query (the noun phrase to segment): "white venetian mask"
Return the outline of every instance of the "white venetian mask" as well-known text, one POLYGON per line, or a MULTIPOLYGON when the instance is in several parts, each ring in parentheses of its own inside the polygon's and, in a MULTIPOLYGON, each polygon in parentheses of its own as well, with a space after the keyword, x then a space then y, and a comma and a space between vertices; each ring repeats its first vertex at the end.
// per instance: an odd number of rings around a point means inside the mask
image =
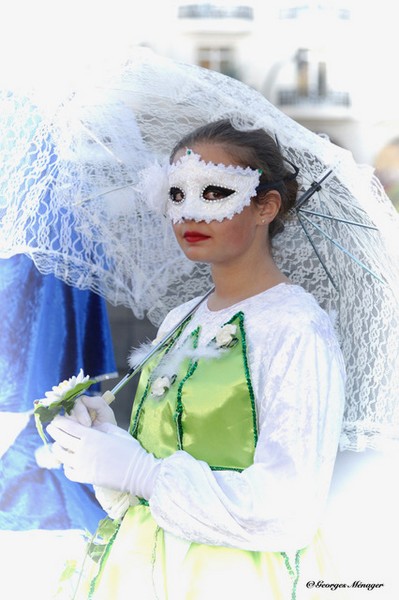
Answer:
POLYGON ((184 220, 204 221, 208 223, 213 220, 221 221, 225 219, 230 219, 250 204, 251 200, 256 194, 256 189, 259 184, 260 171, 231 165, 217 164, 203 161, 199 155, 188 149, 185 155, 169 167, 169 198, 167 204, 167 215, 175 224, 184 220))

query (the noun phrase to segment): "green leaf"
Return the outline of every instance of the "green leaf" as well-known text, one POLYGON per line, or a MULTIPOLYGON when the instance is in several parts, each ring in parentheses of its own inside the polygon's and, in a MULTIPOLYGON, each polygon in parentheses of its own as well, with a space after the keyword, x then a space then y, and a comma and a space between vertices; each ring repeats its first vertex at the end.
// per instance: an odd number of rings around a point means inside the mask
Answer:
POLYGON ((34 405, 34 415, 36 427, 40 436, 45 443, 48 443, 48 439, 45 435, 43 425, 51 422, 54 418, 56 416, 64 411, 70 414, 75 404, 76 399, 96 381, 90 379, 84 382, 79 383, 66 393, 63 398, 54 402, 47 406, 45 406, 38 401, 34 405))
POLYGON ((39 418, 38 414, 34 414, 35 422, 36 427, 39 434, 44 443, 47 444, 48 442, 48 440, 46 436, 45 435, 42 423, 39 418))
MULTIPOLYGON (((70 401, 74 400, 93 384, 97 382, 89 379, 85 382, 77 384, 73 389, 68 391, 65 395, 62 401, 65 406, 69 405, 70 401)), ((67 410, 68 414, 72 410, 74 403, 73 401, 72 407, 69 411, 67 410)))

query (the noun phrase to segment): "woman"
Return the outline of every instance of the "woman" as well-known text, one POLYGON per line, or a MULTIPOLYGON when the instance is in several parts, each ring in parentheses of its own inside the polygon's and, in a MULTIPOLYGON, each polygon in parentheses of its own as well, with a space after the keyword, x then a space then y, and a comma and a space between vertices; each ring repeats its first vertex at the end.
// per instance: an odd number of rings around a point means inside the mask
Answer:
MULTIPOLYGON (((196 129, 173 149, 169 171, 169 198, 165 208, 181 248, 189 259, 210 264, 215 290, 165 344, 143 371, 133 409, 129 435, 116 426, 112 411, 101 398, 82 397, 70 418, 58 416, 47 429, 55 441, 53 448, 69 479, 96 485, 100 500, 105 488, 118 491, 126 499, 136 497, 123 515, 109 511, 115 517, 101 527, 95 560, 88 559, 77 597, 122 599, 135 592, 138 598, 200 599, 225 598, 269 598, 322 597, 320 588, 307 589, 306 581, 326 579, 326 555, 317 531, 325 506, 340 435, 344 404, 345 368, 330 318, 304 289, 292 283, 272 260, 271 243, 296 199, 297 185, 292 167, 284 162, 275 143, 263 130, 239 132, 224 120, 196 129)), ((171 311, 159 330, 162 337, 193 307, 195 299, 171 311)))

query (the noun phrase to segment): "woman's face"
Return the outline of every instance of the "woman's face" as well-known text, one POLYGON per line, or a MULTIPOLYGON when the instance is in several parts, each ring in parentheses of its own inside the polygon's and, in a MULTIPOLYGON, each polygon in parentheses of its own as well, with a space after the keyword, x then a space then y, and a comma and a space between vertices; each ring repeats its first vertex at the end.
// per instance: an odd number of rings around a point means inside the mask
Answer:
MULTIPOLYGON (((235 215, 230 219, 226 218, 221 221, 212 220, 208 223, 204 221, 197 221, 184 219, 182 222, 173 224, 174 231, 178 242, 186 256, 193 261, 210 263, 215 265, 220 264, 231 264, 251 253, 268 252, 267 228, 262 212, 262 208, 252 202, 239 213, 235 215)), ((201 156, 202 161, 218 164, 240 166, 224 149, 221 145, 201 143, 194 146, 190 149, 201 156)), ((180 150, 174 158, 174 162, 185 154, 185 150, 180 150)))

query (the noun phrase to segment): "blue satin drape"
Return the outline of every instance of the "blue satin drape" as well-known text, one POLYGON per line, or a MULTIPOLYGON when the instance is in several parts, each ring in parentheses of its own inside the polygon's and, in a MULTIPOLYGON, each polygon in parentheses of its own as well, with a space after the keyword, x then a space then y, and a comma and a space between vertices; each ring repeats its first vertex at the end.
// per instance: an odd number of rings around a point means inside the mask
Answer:
MULTIPOLYGON (((0 411, 19 412, 31 410, 35 400, 63 380, 77 374, 81 368, 92 377, 114 373, 116 369, 111 335, 105 301, 96 294, 69 286, 52 275, 42 275, 28 256, 18 255, 0 261, 0 411)), ((20 530, 41 528, 48 529, 84 528, 94 531, 99 521, 104 515, 95 498, 91 487, 74 483, 66 479, 62 469, 39 469, 33 451, 42 444, 32 419, 1 459, 0 504, 0 529, 20 530)))

